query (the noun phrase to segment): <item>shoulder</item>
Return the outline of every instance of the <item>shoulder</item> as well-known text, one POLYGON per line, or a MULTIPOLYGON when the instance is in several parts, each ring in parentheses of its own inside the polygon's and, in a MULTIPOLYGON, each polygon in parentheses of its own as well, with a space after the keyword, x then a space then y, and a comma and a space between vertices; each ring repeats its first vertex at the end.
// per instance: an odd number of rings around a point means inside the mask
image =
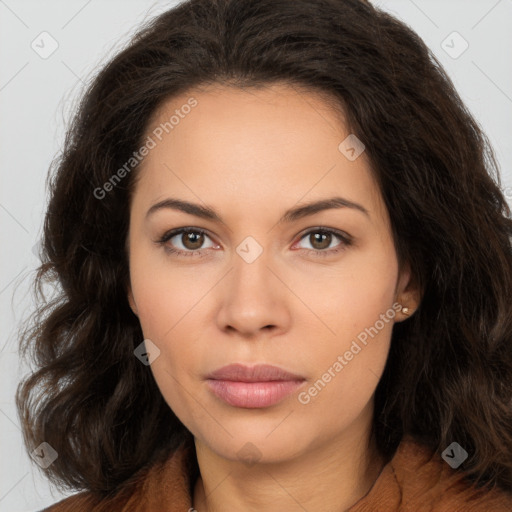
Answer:
POLYGON ((151 510, 188 510, 191 506, 190 485, 191 481, 188 463, 194 454, 189 444, 184 444, 179 447, 164 460, 146 467, 124 483, 118 489, 107 496, 101 496, 90 491, 84 491, 65 498, 40 512, 145 512, 151 510))
POLYGON ((491 510, 495 512, 512 512, 512 494, 497 488, 488 489, 478 488, 464 479, 465 475, 463 471, 454 469, 435 452, 410 438, 406 438, 400 444, 391 461, 385 466, 371 490, 354 508, 353 512, 360 512, 373 509, 364 507, 376 505, 379 511, 385 502, 386 510, 408 511, 428 510, 434 512, 487 512, 491 510))
POLYGON ((140 492, 144 486, 144 480, 132 481, 124 485, 113 494, 106 497, 97 494, 90 491, 83 491, 73 495, 69 496, 39 512, 109 512, 114 511, 118 512, 138 509, 144 499, 140 492))
POLYGON ((39 512, 109 512, 114 511, 118 512, 138 509, 142 505, 144 500, 143 491, 147 483, 146 480, 155 468, 149 468, 151 469, 140 474, 125 483, 118 489, 110 495, 106 496, 99 495, 91 491, 83 491, 67 497, 45 509, 39 512))
POLYGON ((87 512, 92 511, 99 501, 99 499, 95 497, 93 493, 85 491, 74 495, 67 497, 56 503, 40 511, 41 512, 57 512, 80 511, 87 512))
POLYGON ((39 512, 109 512, 114 511, 119 512, 132 509, 131 507, 135 504, 139 505, 143 497, 143 490, 146 485, 147 480, 156 468, 156 465, 145 468, 126 481, 118 488, 107 495, 103 495, 87 490, 75 494, 67 497, 45 509, 39 512))

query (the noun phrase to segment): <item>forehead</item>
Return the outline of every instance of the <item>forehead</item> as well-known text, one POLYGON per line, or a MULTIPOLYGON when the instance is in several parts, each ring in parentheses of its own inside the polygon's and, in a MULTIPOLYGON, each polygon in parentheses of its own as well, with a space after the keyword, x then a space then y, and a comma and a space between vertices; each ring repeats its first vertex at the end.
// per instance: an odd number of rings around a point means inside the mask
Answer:
POLYGON ((162 102, 152 115, 149 126, 164 122, 175 112, 192 98, 196 99, 201 108, 193 107, 194 112, 200 110, 205 116, 209 113, 216 113, 220 110, 226 114, 221 118, 225 121, 229 119, 229 114, 233 112, 235 118, 241 114, 237 109, 242 107, 246 110, 255 109, 262 116, 271 112, 280 113, 282 122, 291 115, 286 116, 286 110, 293 111, 295 119, 308 109, 310 117, 314 113, 334 130, 345 124, 344 113, 340 100, 326 91, 316 88, 308 88, 304 86, 282 82, 277 82, 243 87, 228 83, 201 84, 180 94, 172 96, 162 102))
POLYGON ((291 147, 296 155, 310 153, 317 159, 320 152, 337 150, 339 140, 346 132, 342 111, 331 96, 317 91, 309 91, 285 84, 274 84, 259 88, 242 89, 218 85, 205 86, 169 99, 162 104, 153 115, 146 131, 148 135, 156 137, 159 146, 145 160, 155 160, 169 149, 177 156, 186 154, 197 159, 207 154, 210 163, 219 152, 226 161, 226 153, 231 154, 231 159, 242 158, 247 162, 254 153, 268 158, 273 152, 277 159, 291 147), (310 140, 308 144, 298 145, 306 139, 310 140), (190 151, 192 143, 197 152, 190 151))
MULTIPOLYGON (((239 89, 225 86, 214 86, 199 88, 169 99, 155 112, 148 124, 145 136, 153 138, 155 144, 140 166, 140 191, 155 201, 171 191, 181 191, 191 198, 227 195, 222 200, 234 199, 250 207, 267 197, 267 203, 295 203, 307 194, 309 200, 334 192, 360 200, 366 195, 366 202, 379 201, 374 181, 364 152, 353 162, 340 151, 339 144, 350 135, 344 123, 343 112, 337 105, 336 100, 325 94, 283 84, 275 84, 262 88, 239 89)), ((368 205, 370 211, 376 205, 368 205)))

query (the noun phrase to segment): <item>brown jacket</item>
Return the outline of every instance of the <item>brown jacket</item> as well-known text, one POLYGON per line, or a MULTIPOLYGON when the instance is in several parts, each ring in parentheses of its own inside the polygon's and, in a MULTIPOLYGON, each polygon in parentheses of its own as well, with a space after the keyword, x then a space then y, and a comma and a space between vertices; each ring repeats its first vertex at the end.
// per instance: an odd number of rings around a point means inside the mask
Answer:
MULTIPOLYGON (((512 495, 497 489, 484 492, 462 481, 463 472, 452 469, 439 455, 430 453, 428 449, 411 440, 403 440, 391 461, 385 466, 369 492, 346 512, 512 512, 512 495)), ((192 495, 193 483, 187 468, 187 457, 194 455, 189 445, 184 444, 164 463, 153 466, 147 471, 120 489, 114 497, 108 500, 102 500, 86 492, 73 495, 46 509, 42 512, 190 512, 195 512, 192 508, 192 495)))

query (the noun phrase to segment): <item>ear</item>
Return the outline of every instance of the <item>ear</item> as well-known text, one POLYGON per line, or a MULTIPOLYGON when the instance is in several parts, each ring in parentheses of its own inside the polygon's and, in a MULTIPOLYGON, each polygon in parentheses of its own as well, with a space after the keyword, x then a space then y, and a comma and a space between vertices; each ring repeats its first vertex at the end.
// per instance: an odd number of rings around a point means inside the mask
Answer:
POLYGON ((418 308, 420 304, 422 296, 422 292, 417 281, 412 274, 408 261, 403 267, 398 278, 395 294, 395 302, 398 302, 403 308, 407 308, 407 310, 398 310, 396 317, 396 321, 403 321, 410 317, 418 308))
POLYGON ((134 299, 133 294, 131 287, 131 285, 128 285, 128 287, 127 296, 130 307, 135 315, 138 316, 138 310, 134 299))

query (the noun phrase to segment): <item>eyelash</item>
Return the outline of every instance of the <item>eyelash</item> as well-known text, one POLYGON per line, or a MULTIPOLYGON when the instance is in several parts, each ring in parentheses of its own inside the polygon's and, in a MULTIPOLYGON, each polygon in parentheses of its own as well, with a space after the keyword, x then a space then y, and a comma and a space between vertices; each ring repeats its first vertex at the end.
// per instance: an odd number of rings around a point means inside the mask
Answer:
MULTIPOLYGON (((307 249, 301 249, 314 254, 315 257, 324 257, 339 253, 347 247, 351 246, 353 242, 352 238, 348 235, 342 232, 328 228, 318 227, 310 229, 301 236, 299 241, 313 233, 331 234, 340 239, 341 243, 334 249, 323 250, 307 249)), ((211 238, 206 231, 200 228, 188 227, 185 228, 179 228, 166 232, 161 238, 156 241, 157 244, 164 246, 166 252, 180 256, 190 257, 196 255, 200 257, 206 256, 203 250, 191 251, 184 251, 172 248, 165 244, 176 235, 187 233, 193 233, 205 235, 211 238)))

